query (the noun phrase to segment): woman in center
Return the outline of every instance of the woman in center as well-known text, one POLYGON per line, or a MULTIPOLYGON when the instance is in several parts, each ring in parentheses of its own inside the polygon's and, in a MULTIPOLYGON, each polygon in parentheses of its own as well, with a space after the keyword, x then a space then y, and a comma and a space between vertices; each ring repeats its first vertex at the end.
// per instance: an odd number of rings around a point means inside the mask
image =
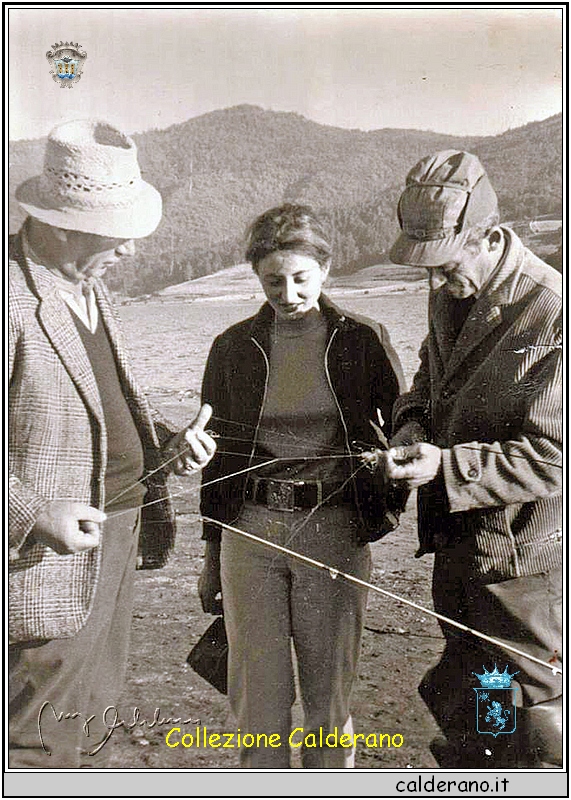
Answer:
MULTIPOLYGON (((383 326, 335 307, 321 291, 330 269, 332 253, 324 228, 309 207, 287 204, 263 213, 249 228, 246 257, 259 278, 267 300, 256 315, 229 328, 215 340, 208 359, 203 384, 203 401, 213 407, 213 426, 220 437, 217 454, 204 471, 201 510, 204 517, 205 563, 198 587, 204 611, 216 612, 216 596, 221 589, 229 646, 228 693, 241 733, 279 734, 280 747, 241 748, 241 767, 282 769, 290 766, 291 709, 295 696, 291 641, 295 651, 304 716, 302 737, 322 731, 323 743, 328 733, 352 732, 349 701, 358 661, 367 591, 329 571, 316 568, 225 528, 224 522, 367 581, 370 571, 369 543, 395 527, 403 498, 390 496, 358 457, 359 448, 379 444, 371 423, 388 420, 402 384, 401 366, 383 326)), ((351 748, 302 747, 303 768, 341 768, 355 765, 351 748)))

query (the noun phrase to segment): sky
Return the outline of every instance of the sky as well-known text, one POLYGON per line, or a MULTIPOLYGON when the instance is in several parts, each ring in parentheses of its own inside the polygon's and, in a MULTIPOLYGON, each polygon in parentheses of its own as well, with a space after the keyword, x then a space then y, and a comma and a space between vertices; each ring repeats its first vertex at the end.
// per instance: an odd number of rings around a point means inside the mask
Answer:
POLYGON ((46 4, 8 8, 7 38, 9 138, 38 138, 62 120, 88 116, 106 119, 130 133, 165 127, 214 110, 247 103, 278 111, 293 111, 322 124, 366 130, 390 127, 430 130, 458 135, 492 135, 562 111, 562 6, 449 6, 444 9, 434 5, 316 7, 256 6, 148 7, 113 4, 104 7, 46 4), (58 41, 77 41, 87 53, 82 78, 73 88, 62 89, 53 81, 45 53, 58 41))

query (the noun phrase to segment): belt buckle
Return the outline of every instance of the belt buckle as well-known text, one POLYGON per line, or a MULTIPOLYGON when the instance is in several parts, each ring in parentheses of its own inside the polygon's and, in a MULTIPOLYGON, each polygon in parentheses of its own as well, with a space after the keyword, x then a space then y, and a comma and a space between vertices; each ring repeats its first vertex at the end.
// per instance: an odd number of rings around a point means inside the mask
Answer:
POLYGON ((293 512, 295 507, 294 504, 294 496, 295 484, 288 481, 282 481, 268 480, 267 485, 266 505, 268 509, 282 511, 286 511, 293 512))

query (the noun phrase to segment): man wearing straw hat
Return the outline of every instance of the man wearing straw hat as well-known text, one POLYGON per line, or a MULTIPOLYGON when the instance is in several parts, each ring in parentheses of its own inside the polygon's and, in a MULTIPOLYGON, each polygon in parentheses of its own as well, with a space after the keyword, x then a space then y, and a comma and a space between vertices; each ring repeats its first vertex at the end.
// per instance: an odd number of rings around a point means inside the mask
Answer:
POLYGON ((211 410, 205 406, 193 424, 177 435, 152 412, 132 376, 121 336, 118 317, 101 277, 107 268, 135 252, 134 240, 152 234, 161 220, 161 196, 141 178, 134 141, 108 123, 88 120, 62 123, 48 137, 43 173, 18 186, 16 197, 29 216, 9 246, 9 326, 10 598, 10 768, 78 768, 83 762, 100 767, 108 750, 100 746, 106 732, 103 710, 117 703, 127 659, 135 564, 150 569, 163 566, 174 541, 174 517, 165 485, 170 468, 183 475, 204 466, 212 456, 216 445, 203 429, 211 410))
MULTIPOLYGON (((421 363, 410 390, 395 403, 395 435, 387 459, 388 477, 418 490, 419 555, 435 551, 433 594, 435 611, 560 668, 562 596, 561 592, 562 506, 561 275, 532 254, 509 228, 499 225, 497 197, 481 164, 473 154, 445 150, 422 160, 410 171, 397 208, 401 232, 389 255, 394 263, 427 267, 430 281, 429 332, 420 352, 421 363)), ((443 623, 446 646, 439 663, 424 676, 419 691, 447 737, 432 743, 433 752, 442 767, 561 767, 562 702, 561 674, 513 652, 465 634, 443 623), (501 673, 507 665, 518 686, 517 732, 494 737, 477 732, 475 712, 474 672, 492 671, 496 663, 501 673)))

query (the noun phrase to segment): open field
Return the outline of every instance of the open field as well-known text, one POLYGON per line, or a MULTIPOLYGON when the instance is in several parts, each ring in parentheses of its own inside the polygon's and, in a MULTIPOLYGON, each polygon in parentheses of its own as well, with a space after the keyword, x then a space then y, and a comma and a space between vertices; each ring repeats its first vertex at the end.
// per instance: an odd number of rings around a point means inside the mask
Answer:
MULTIPOLYGON (((249 263, 235 265, 202 277, 169 286, 157 292, 156 296, 165 299, 183 298, 187 299, 218 300, 224 298, 234 300, 238 298, 263 300, 263 293, 258 279, 249 263)), ((405 291, 413 282, 419 282, 419 286, 425 286, 426 270, 422 268, 384 264, 380 264, 362 269, 350 274, 330 276, 327 283, 327 292, 330 296, 345 295, 356 292, 366 295, 380 291, 405 291)))
MULTIPOLYGON (((169 564, 162 571, 138 573, 130 668, 120 711, 127 720, 132 718, 134 707, 141 708, 141 717, 151 720, 158 707, 162 716, 198 719, 213 732, 229 732, 236 729, 226 700, 184 664, 187 653, 213 618, 202 613, 197 594, 197 579, 201 569, 202 548, 198 510, 198 481, 175 478, 172 483, 179 519, 178 544, 169 564)), ((427 745, 437 729, 417 695, 415 686, 428 665, 436 660, 443 643, 435 619, 376 594, 370 597, 359 677, 353 694, 353 715, 356 732, 402 734, 405 743, 399 748, 367 749, 361 740, 357 755, 357 768, 367 769, 436 767, 427 745)), ((236 321, 254 313, 260 302, 229 299, 208 302, 159 299, 122 306, 121 312, 138 376, 154 404, 178 425, 188 422, 199 406, 200 383, 207 353, 214 336, 236 321)), ((167 748, 164 738, 171 726, 136 727, 130 733, 118 729, 113 736, 110 767, 132 769, 230 769, 238 767, 236 750, 167 748)), ((426 327, 427 293, 422 286, 414 286, 380 294, 347 293, 344 297, 334 290, 335 301, 344 307, 384 322, 400 355, 409 381, 416 369, 418 348, 426 327)), ((425 605, 430 603, 431 558, 415 559, 416 531, 414 510, 411 503, 398 532, 373 545, 374 583, 425 605)), ((294 720, 301 724, 300 709, 294 708, 294 720)))

